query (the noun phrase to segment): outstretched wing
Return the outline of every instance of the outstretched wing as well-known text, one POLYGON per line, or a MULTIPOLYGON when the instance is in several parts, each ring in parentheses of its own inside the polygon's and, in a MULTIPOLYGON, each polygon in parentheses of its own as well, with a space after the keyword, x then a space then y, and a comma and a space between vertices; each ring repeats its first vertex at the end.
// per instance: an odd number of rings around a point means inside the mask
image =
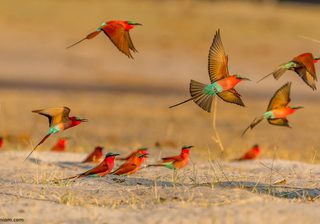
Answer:
POLYGON ((219 93, 216 94, 220 97, 220 98, 226 102, 233 103, 241 106, 245 106, 241 98, 239 93, 234 89, 233 88, 231 89, 230 90, 219 93))
POLYGON ((32 112, 40 114, 47 117, 49 120, 49 127, 51 127, 62 122, 69 120, 70 108, 66 107, 61 107, 57 108, 50 108, 38 110, 33 110, 32 112))
POLYGON ((275 119, 268 119, 268 122, 273 125, 281 126, 285 126, 290 127, 288 123, 288 120, 284 118, 279 118, 275 119))
POLYGON ((291 99, 290 98, 290 92, 291 82, 288 82, 275 92, 275 93, 271 99, 268 106, 267 111, 274 110, 272 109, 282 108, 286 106, 287 106, 291 99))
POLYGON ((297 62, 305 67, 308 72, 313 78, 313 79, 317 80, 315 68, 314 63, 314 58, 312 54, 310 53, 304 53, 294 58, 292 61, 297 62))
POLYGON ((225 53, 221 39, 220 32, 220 30, 218 30, 215 35, 211 46, 209 52, 208 61, 208 65, 209 75, 211 82, 212 83, 229 76, 228 65, 228 58, 226 54, 225 53))
POLYGON ((120 24, 114 23, 110 23, 112 24, 108 24, 102 28, 103 32, 107 35, 112 42, 118 49, 119 50, 130 58, 133 58, 130 52, 130 49, 135 49, 131 40, 129 33, 129 31, 125 30, 125 28, 120 24))
POLYGON ((295 70, 298 74, 303 80, 306 84, 314 90, 316 90, 316 76, 314 76, 304 67, 299 67, 301 68, 296 68, 295 70))

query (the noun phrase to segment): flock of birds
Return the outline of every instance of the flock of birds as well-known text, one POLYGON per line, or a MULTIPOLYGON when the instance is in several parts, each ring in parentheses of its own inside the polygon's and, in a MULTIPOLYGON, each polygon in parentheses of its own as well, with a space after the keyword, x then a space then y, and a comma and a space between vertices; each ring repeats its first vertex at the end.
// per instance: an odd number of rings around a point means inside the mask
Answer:
MULTIPOLYGON (((220 34, 220 29, 215 34, 212 44, 209 51, 208 62, 208 68, 210 84, 204 84, 194 80, 190 81, 189 91, 191 96, 189 99, 169 107, 172 108, 190 101, 194 101, 199 107, 208 112, 211 112, 213 97, 217 96, 226 102, 241 106, 245 106, 240 95, 235 88, 238 83, 249 79, 236 74, 230 75, 228 69, 228 57, 225 53, 220 34)), ((289 106, 290 100, 290 96, 291 82, 288 82, 275 92, 270 101, 266 111, 260 116, 254 119, 252 123, 243 131, 242 136, 250 129, 252 129, 260 122, 265 119, 273 125, 290 127, 288 123, 287 116, 292 114, 297 110, 303 108, 300 106, 289 106)), ((79 41, 66 48, 70 48, 86 40, 94 39, 102 31, 120 51, 130 58, 134 58, 131 53, 137 51, 130 36, 129 31, 136 26, 142 24, 131 21, 116 21, 104 22, 94 31, 79 41)), ((122 159, 126 161, 119 168, 112 172, 114 165, 115 157, 119 155, 114 153, 107 153, 103 161, 98 165, 92 169, 67 179, 74 179, 87 176, 103 176, 110 173, 115 175, 132 174, 138 171, 148 155, 147 148, 140 148, 129 156, 122 159)), ((320 57, 316 58, 310 53, 305 53, 295 57, 291 60, 278 66, 273 72, 262 78, 259 82, 267 77, 272 75, 277 80, 288 70, 294 71, 312 90, 316 90, 316 84, 317 78, 314 64, 320 60, 320 57)), ((57 108, 49 108, 31 111, 49 118, 49 131, 33 149, 26 158, 27 160, 34 150, 53 134, 76 126, 88 120, 74 116, 70 116, 70 108, 66 107, 59 107, 57 108)), ((183 168, 189 163, 189 155, 191 146, 183 146, 179 156, 163 158, 161 162, 147 166, 163 166, 174 170, 183 168)), ((239 159, 251 159, 256 157, 260 152, 259 147, 255 145, 249 152, 239 159)), ((102 148, 95 148, 93 155, 89 155, 88 161, 97 156, 97 153, 102 156, 102 148)))

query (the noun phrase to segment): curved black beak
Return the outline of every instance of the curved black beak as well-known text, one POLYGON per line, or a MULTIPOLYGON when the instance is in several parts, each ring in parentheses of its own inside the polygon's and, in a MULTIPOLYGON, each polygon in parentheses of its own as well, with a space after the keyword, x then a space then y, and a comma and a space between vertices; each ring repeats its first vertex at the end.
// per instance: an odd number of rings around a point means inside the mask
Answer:
POLYGON ((248 78, 242 77, 239 79, 246 81, 252 81, 248 78))
POLYGON ((135 23, 132 25, 138 25, 143 26, 143 24, 139 23, 135 23))
POLYGON ((88 119, 82 119, 79 121, 84 122, 88 122, 88 119))

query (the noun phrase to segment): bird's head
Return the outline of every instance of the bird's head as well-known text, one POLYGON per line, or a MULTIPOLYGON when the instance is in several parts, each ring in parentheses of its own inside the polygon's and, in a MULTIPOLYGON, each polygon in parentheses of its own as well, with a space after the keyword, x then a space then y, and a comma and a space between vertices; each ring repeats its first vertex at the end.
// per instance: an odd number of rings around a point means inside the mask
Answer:
POLYGON ((83 119, 78 117, 70 117, 70 119, 72 122, 72 126, 74 126, 78 125, 83 122, 87 122, 88 120, 87 119, 83 119))
POLYGON ((240 75, 236 74, 237 75, 233 75, 235 76, 237 80, 242 81, 252 81, 248 78, 242 77, 240 75))
POLYGON ((127 24, 133 26, 139 25, 142 26, 142 25, 143 24, 132 21, 127 21, 127 24))
POLYGON ((119 155, 121 154, 109 152, 105 155, 106 158, 110 157, 114 157, 119 155))
POLYGON ((65 138, 60 138, 58 141, 58 145, 63 146, 65 146, 67 142, 67 139, 65 138))
POLYGON ((120 155, 120 154, 109 152, 105 155, 105 160, 112 162, 113 162, 116 156, 120 155))
POLYGON ((95 149, 95 151, 102 152, 104 148, 100 146, 96 146, 95 149))
POLYGON ((260 152, 260 148, 258 144, 253 145, 253 148, 252 149, 257 152, 260 152))
POLYGON ((290 108, 294 110, 296 110, 304 108, 305 107, 299 106, 291 106, 290 108))
POLYGON ((148 155, 150 154, 146 153, 138 153, 137 156, 139 159, 148 158, 148 155))
POLYGON ((314 58, 314 62, 313 60, 314 64, 318 62, 320 59, 320 57, 316 58, 314 58))
POLYGON ((182 149, 182 151, 180 152, 184 153, 189 154, 191 148, 195 146, 183 146, 182 149))
POLYGON ((148 148, 146 147, 141 147, 138 149, 138 153, 143 154, 148 154, 148 148))

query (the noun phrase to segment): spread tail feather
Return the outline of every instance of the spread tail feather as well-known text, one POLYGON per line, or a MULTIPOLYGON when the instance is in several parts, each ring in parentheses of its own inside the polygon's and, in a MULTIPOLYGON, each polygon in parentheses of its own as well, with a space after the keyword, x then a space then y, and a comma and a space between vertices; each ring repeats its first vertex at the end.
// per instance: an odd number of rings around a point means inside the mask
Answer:
POLYGON ((33 149, 28 155, 25 159, 24 161, 26 161, 36 149, 36 148, 44 142, 51 134, 50 132, 49 134, 48 134, 44 137, 43 138, 33 149))
POLYGON ((190 93, 192 97, 191 99, 200 107, 204 110, 208 112, 211 112, 211 108, 213 95, 209 95, 204 93, 204 88, 208 85, 195 81, 196 80, 191 80, 190 83, 190 93))
POLYGON ((252 129, 264 119, 264 117, 262 116, 260 117, 255 118, 251 124, 244 130, 241 136, 243 137, 246 132, 250 129, 252 129))

